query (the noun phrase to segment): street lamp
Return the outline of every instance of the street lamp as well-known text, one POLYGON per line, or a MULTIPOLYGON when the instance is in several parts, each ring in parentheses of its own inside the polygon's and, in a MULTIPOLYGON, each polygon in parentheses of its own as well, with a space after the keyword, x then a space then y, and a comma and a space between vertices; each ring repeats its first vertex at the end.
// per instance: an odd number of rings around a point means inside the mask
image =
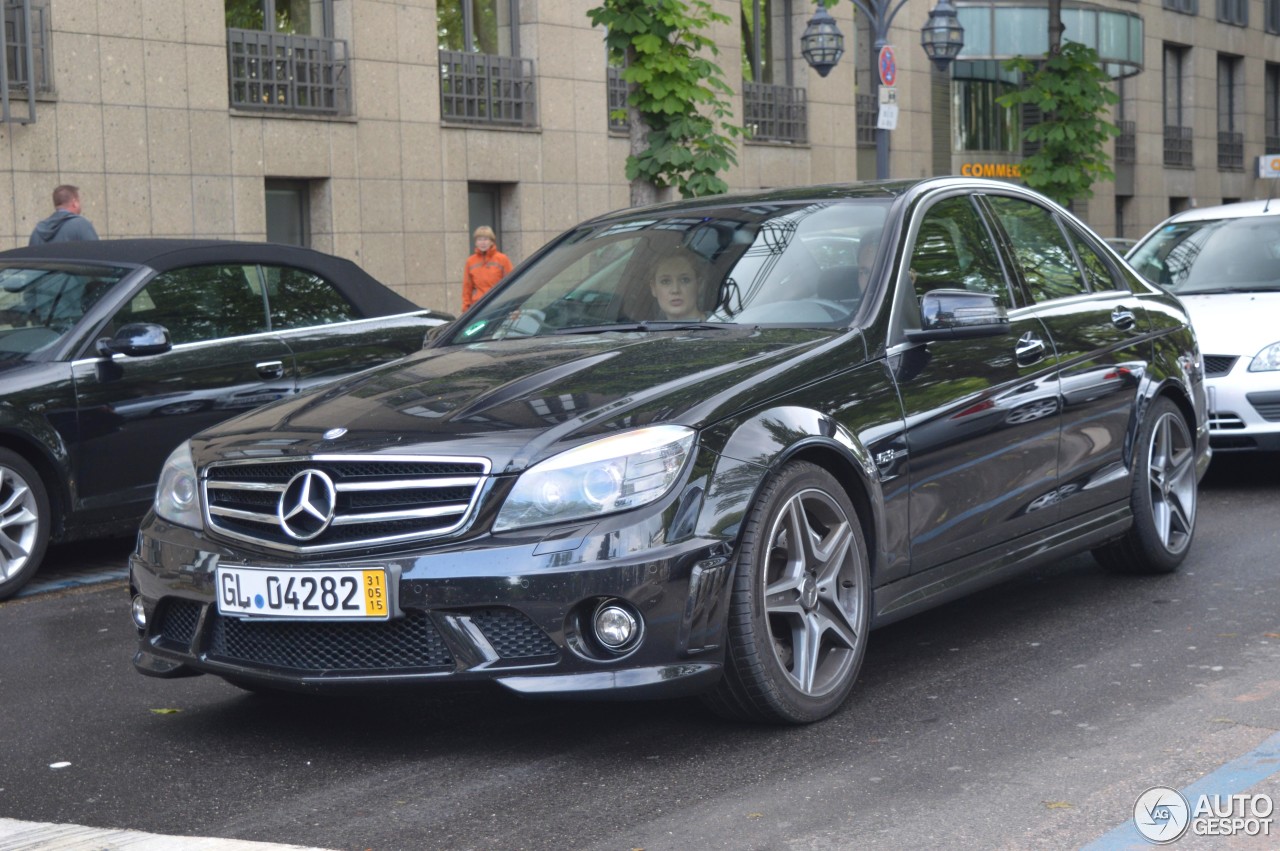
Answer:
POLYGON ((939 0, 938 5, 930 12, 927 20, 921 31, 921 43, 924 51, 939 71, 945 72, 951 61, 955 59, 964 46, 964 31, 959 21, 957 10, 949 0, 939 0))
POLYGON ((819 0, 819 9, 808 22, 801 39, 801 52, 808 64, 824 78, 836 66, 844 51, 844 37, 839 29, 835 20, 826 10, 825 0, 819 0))
MULTIPOLYGON (((956 57, 963 47, 963 29, 959 23, 955 8, 949 0, 939 0, 937 7, 929 13, 929 19, 922 30, 922 43, 928 56, 940 69, 945 70, 949 62, 956 57), (945 32, 939 33, 940 39, 929 35, 939 21, 945 26, 945 32), (951 51, 944 56, 936 53, 940 46, 943 51, 951 51)), ((852 0, 856 8, 866 16, 874 36, 870 58, 872 92, 878 104, 879 76, 878 62, 881 49, 887 45, 887 33, 894 19, 908 0, 852 0)), ((876 129, 876 179, 887 179, 889 130, 876 129)))

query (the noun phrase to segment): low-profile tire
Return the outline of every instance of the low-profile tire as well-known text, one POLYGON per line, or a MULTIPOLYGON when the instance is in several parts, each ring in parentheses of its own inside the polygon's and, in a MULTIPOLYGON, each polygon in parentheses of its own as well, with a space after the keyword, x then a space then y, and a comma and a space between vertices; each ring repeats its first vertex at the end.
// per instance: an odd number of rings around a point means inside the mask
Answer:
POLYGON ((36 573, 44 557, 50 534, 50 504, 47 491, 37 471, 21 456, 7 449, 0 449, 0 600, 7 599, 17 593, 36 573))
POLYGON ((865 540, 855 509, 840 484, 826 470, 806 462, 794 462, 781 469, 765 486, 746 518, 729 601, 725 674, 716 688, 703 699, 714 712, 735 719, 761 722, 802 724, 817 721, 835 712, 850 693, 864 658, 870 619, 870 575, 865 540))
POLYGON ((1161 397, 1154 402, 1143 424, 1135 450, 1131 502, 1133 525, 1122 538, 1093 551, 1096 559, 1109 571, 1131 574, 1164 574, 1174 572, 1185 558, 1194 536, 1198 486, 1194 438, 1180 409, 1171 400, 1161 397))

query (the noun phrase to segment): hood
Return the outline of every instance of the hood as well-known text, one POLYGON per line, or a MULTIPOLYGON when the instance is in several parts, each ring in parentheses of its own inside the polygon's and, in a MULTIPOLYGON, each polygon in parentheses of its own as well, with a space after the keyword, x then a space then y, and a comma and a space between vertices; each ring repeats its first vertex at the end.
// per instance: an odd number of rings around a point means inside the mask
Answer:
POLYGON ((1253 293, 1225 293, 1178 296, 1190 315, 1203 355, 1231 355, 1252 359, 1263 348, 1280 340, 1280 328, 1274 320, 1280 313, 1280 292, 1257 292, 1253 293))
POLYGON ((77 215, 65 210, 57 210, 54 214, 38 222, 34 229, 34 238, 40 243, 52 242, 65 223, 77 215))
POLYGON ((623 333, 528 338, 432 349, 287 401, 273 404, 204 431, 192 444, 199 465, 215 458, 257 457, 383 451, 393 454, 469 455, 490 458, 494 472, 513 471, 590 438, 622 428, 660 423, 703 426, 813 379, 815 358, 839 357, 853 368, 866 358, 860 335, 808 329, 758 329, 746 327, 696 332, 623 333))

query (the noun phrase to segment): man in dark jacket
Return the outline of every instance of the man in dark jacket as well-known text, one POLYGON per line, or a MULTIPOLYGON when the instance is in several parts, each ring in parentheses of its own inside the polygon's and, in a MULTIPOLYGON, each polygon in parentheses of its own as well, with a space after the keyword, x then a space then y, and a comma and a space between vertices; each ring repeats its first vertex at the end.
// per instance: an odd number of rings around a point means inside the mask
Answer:
POLYGON ((29 246, 55 242, 82 240, 97 240, 98 236, 91 222, 81 215, 81 201, 78 187, 71 185, 60 185, 53 191, 54 213, 37 224, 29 239, 29 246))

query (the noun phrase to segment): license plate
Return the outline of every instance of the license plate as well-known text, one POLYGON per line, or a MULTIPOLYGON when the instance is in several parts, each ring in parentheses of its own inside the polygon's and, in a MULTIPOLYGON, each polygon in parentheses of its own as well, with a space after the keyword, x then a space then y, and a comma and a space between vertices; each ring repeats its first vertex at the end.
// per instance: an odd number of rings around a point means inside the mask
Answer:
POLYGON ((231 567, 219 565, 216 572, 218 611, 223 615, 331 620, 387 620, 390 614, 386 569, 367 569, 288 570, 246 567, 231 567))

